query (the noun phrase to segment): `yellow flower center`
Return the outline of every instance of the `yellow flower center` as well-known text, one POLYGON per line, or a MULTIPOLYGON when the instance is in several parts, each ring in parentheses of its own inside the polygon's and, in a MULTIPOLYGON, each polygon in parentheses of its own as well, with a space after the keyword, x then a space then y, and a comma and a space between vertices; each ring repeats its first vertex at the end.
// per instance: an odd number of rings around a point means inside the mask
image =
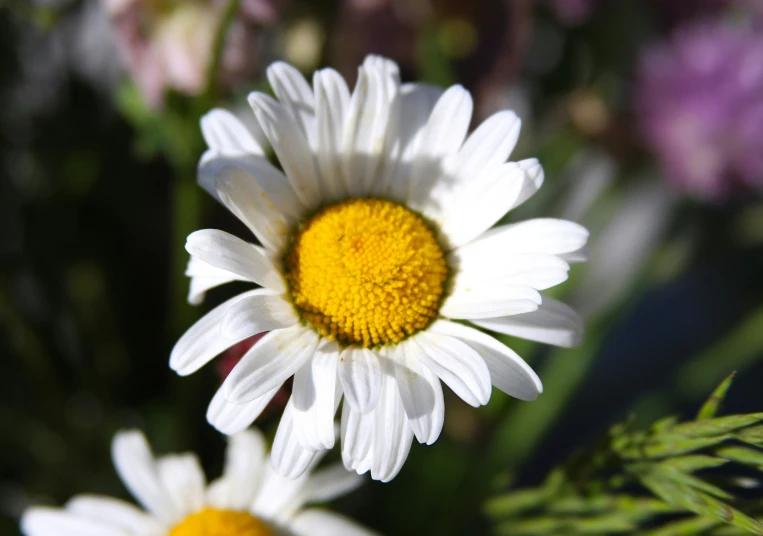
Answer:
POLYGON ((248 513, 228 510, 221 510, 206 508, 189 516, 171 530, 168 536, 272 536, 275 535, 264 522, 248 513))
POLYGON ((366 198, 349 200, 323 209, 308 222, 296 237, 292 248, 286 260, 287 274, 294 302, 308 322, 325 336, 344 343, 365 346, 396 342, 425 327, 437 314, 448 271, 443 252, 433 234, 420 217, 402 206, 388 201, 366 198))

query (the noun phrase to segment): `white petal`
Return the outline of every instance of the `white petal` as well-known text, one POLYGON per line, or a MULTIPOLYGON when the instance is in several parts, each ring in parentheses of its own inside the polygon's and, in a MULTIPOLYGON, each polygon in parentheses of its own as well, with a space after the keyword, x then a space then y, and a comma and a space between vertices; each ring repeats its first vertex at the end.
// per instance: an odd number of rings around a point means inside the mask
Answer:
POLYGON ((251 401, 239 404, 232 403, 226 400, 223 387, 219 388, 213 397, 207 411, 207 419, 209 423, 222 433, 228 435, 235 434, 247 428, 262 412, 281 387, 280 385, 251 401))
POLYGON ((323 183, 327 190, 326 197, 330 200, 337 200, 346 196, 346 181, 342 164, 342 145, 346 111, 349 105, 350 95, 345 82, 341 75, 332 69, 323 69, 315 73, 313 82, 315 89, 317 125, 316 150, 317 159, 323 183))
POLYGON ((204 505, 206 481, 204 474, 197 457, 192 454, 180 454, 160 457, 156 462, 158 474, 170 498, 174 500, 178 510, 184 515, 189 515, 202 509, 204 505))
POLYGON ((421 348, 416 357, 429 368, 461 398, 469 404, 475 407, 486 404, 489 400, 491 393, 491 382, 490 373, 484 360, 478 353, 465 343, 453 337, 423 331, 410 340, 409 344, 416 344, 421 348))
POLYGON ((235 115, 224 109, 217 108, 211 110, 201 118, 201 131, 207 145, 211 149, 221 154, 230 155, 239 155, 246 154, 263 156, 265 154, 263 149, 244 125, 235 115))
POLYGON ((305 138, 311 146, 315 148, 315 101, 312 89, 300 72, 292 66, 286 63, 278 61, 271 64, 267 70, 267 77, 274 92, 283 107, 287 110, 305 138))
POLYGON ((345 399, 342 409, 341 422, 341 431, 342 453, 343 462, 348 469, 355 469, 356 464, 365 458, 369 453, 371 446, 373 431, 374 421, 372 413, 363 414, 353 408, 345 399))
POLYGON ((237 275, 212 266, 204 262, 197 258, 190 256, 185 275, 191 278, 189 286, 188 302, 193 305, 198 305, 202 303, 207 291, 218 286, 234 281, 243 281, 244 279, 237 275))
POLYGON ((304 447, 316 450, 333 448, 335 440, 334 419, 341 391, 337 392, 337 369, 341 350, 336 342, 325 339, 320 341, 313 357, 296 372, 292 390, 295 430, 298 439, 304 447))
POLYGON ((334 464, 334 465, 315 471, 309 476, 303 487, 302 494, 301 493, 304 503, 316 502, 326 502, 342 496, 357 488, 363 483, 363 479, 355 473, 349 471, 341 464, 334 464))
POLYGON ((460 86, 451 86, 438 100, 423 131, 418 153, 415 157, 411 170, 409 186, 409 205, 430 215, 439 213, 440 208, 432 205, 432 192, 442 178, 444 157, 458 151, 464 141, 471 118, 473 105, 470 93, 460 86))
POLYGON ((486 318, 472 321, 477 325, 489 330, 531 340, 563 347, 576 347, 582 343, 583 331, 583 320, 572 308, 563 303, 543 295, 541 306, 536 311, 510 317, 486 318))
POLYGON ((288 526, 289 531, 296 536, 373 536, 377 534, 358 525, 352 521, 331 512, 313 509, 308 509, 300 512, 295 516, 288 526))
POLYGON ((587 246, 575 251, 559 255, 559 257, 569 264, 585 263, 589 261, 590 254, 587 246))
POLYGON ((372 188, 382 161, 385 138, 390 111, 397 94, 399 83, 399 72, 395 63, 378 57, 368 57, 359 71, 357 84, 350 101, 348 116, 343 136, 344 174, 350 195, 355 196, 368 195, 372 188))
POLYGON ((515 163, 506 163, 475 177, 465 184, 451 187, 447 193, 439 196, 442 209, 437 220, 443 240, 452 248, 465 244, 479 236, 502 218, 514 204, 520 194, 525 178, 525 172, 515 163))
POLYGON ((255 180, 248 172, 221 160, 223 166, 216 177, 216 186, 219 198, 233 214, 243 222, 269 251, 279 255, 287 246, 289 234, 300 214, 304 214, 304 208, 293 201, 296 197, 291 188, 282 176, 281 172, 271 167, 271 171, 278 176, 269 178, 269 173, 260 173, 261 181, 255 180), (261 184, 273 186, 267 190, 261 184))
POLYGON ((363 414, 374 408, 378 400, 382 382, 382 374, 379 360, 374 352, 366 348, 348 347, 342 353, 339 360, 339 376, 345 397, 352 406, 363 414))
POLYGON ((442 387, 438 378, 433 372, 419 362, 418 357, 419 349, 417 345, 410 345, 405 342, 397 345, 395 352, 395 374, 404 408, 411 427, 417 439, 421 443, 431 444, 436 441, 442 430, 444 419, 444 404, 442 387))
POLYGON ((266 452, 265 443, 261 433, 256 430, 247 430, 229 437, 223 476, 215 482, 211 484, 208 490, 207 499, 211 506, 222 509, 241 511, 247 511, 255 497, 258 490, 261 477, 266 466, 266 452))
POLYGON ((192 255, 213 266, 232 273, 248 281, 254 282, 264 287, 281 293, 286 290, 285 284, 278 270, 268 256, 259 248, 223 231, 212 229, 196 231, 187 237, 186 250, 192 255))
POLYGON ((253 207, 266 212, 271 217, 282 214, 298 219, 305 215, 306 208, 299 199, 284 174, 264 157, 251 155, 221 155, 214 158, 205 160, 200 164, 199 173, 209 182, 217 197, 256 233, 262 234, 262 223, 246 211, 253 207), (231 193, 232 200, 223 200, 219 194, 221 182, 237 180, 242 184, 237 185, 238 190, 231 193))
POLYGON ((244 329, 238 332, 236 337, 230 337, 226 338, 222 336, 222 323, 229 308, 238 301, 246 299, 250 296, 268 292, 262 289, 256 289, 237 296, 220 305, 205 315, 186 331, 175 344, 170 357, 170 366, 177 374, 184 376, 193 373, 223 351, 244 339, 257 334, 257 327, 250 323, 251 331, 244 329))
MULTIPOLYGON (((302 505, 300 494, 309 474, 309 470, 295 478, 286 478, 279 473, 268 463, 262 483, 261 489, 258 493, 249 510, 258 517, 268 521, 273 525, 284 527, 288 524, 302 505)), ((310 463, 311 467, 315 465, 319 455, 310 463)))
POLYGON ((319 206, 322 200, 319 175, 310 145, 291 116, 277 101, 261 93, 251 93, 249 97, 249 101, 261 126, 272 146, 284 171, 296 194, 306 207, 313 208, 319 206))
MULTIPOLYGON (((261 480, 261 487, 250 507, 250 512, 279 526, 285 526, 294 516, 304 503, 304 493, 311 471, 316 467, 327 451, 312 452, 306 463, 307 469, 300 469, 301 474, 283 476, 275 468, 277 454, 272 454, 271 463, 266 466, 264 475, 261 480)), ((305 454, 306 450, 301 452, 298 443, 294 442, 295 452, 305 454)), ((278 447, 280 426, 274 444, 274 452, 278 447)), ((293 408, 290 401, 286 408, 285 417, 293 408)), ((286 424, 282 419, 282 427, 286 424)))
POLYGON ((116 434, 112 442, 112 457, 117 473, 127 489, 146 510, 162 521, 169 522, 177 521, 183 515, 164 486, 158 474, 155 461, 144 435, 137 431, 124 431, 116 434))
POLYGON ((26 511, 21 520, 21 529, 26 536, 132 536, 130 533, 107 521, 100 521, 82 518, 59 509, 43 507, 36 507, 26 511))
POLYGON ((466 255, 489 254, 488 250, 503 251, 505 255, 514 255, 524 253, 539 253, 551 255, 561 255, 579 250, 586 244, 588 237, 588 231, 578 224, 570 221, 549 218, 547 219, 534 219, 498 227, 489 231, 477 240, 460 248, 460 255, 466 255))
POLYGON ((212 192, 214 197, 223 203, 256 234, 266 240, 268 229, 256 215, 245 212, 249 207, 254 206, 272 217, 283 215, 298 219, 305 214, 306 208, 299 199, 283 173, 269 162, 265 157, 250 155, 219 155, 203 158, 199 166, 199 182, 206 189, 212 192), (242 183, 238 193, 232 197, 235 203, 237 197, 246 196, 242 201, 246 203, 243 209, 231 207, 231 199, 224 200, 219 191, 222 182, 236 180, 242 183))
POLYGON ((512 209, 520 205, 535 194, 540 188, 544 181, 544 171, 538 160, 533 158, 517 162, 526 172, 525 181, 522 190, 512 209))
POLYGON ((234 114, 220 108, 212 110, 201 118, 201 130, 209 149, 203 154, 199 164, 198 183, 209 193, 219 200, 216 187, 216 173, 220 170, 218 160, 227 158, 236 159, 240 157, 245 161, 252 159, 266 162, 264 150, 252 134, 234 114))
MULTIPOLYGON (((306 503, 328 501, 345 494, 359 486, 363 480, 359 475, 348 471, 340 464, 336 464, 329 467, 313 472, 309 469, 295 479, 288 479, 282 476, 269 467, 264 477, 262 489, 254 501, 251 511, 263 518, 288 523, 306 503)), ((315 467, 322 455, 318 455, 311 463, 311 467, 315 467)))
POLYGON ((290 328, 272 331, 267 334, 244 355, 225 380, 222 387, 228 401, 240 404, 254 400, 282 384, 300 368, 313 355, 319 339, 318 335, 311 329, 297 325, 290 328))
POLYGON ((432 332, 456 337, 474 349, 484 360, 490 372, 491 381, 494 386, 513 397, 523 400, 535 400, 543 390, 541 381, 532 368, 513 351, 491 336, 464 325, 442 320, 436 320, 430 328, 432 332))
POLYGON ((536 310, 542 301, 540 294, 532 288, 520 286, 486 287, 479 288, 462 285, 455 290, 444 302, 440 312, 444 317, 459 319, 487 318, 525 313, 536 310))
POLYGON ((283 296, 271 294, 264 292, 250 293, 230 305, 222 319, 221 332, 223 337, 240 340, 240 334, 245 333, 249 334, 291 327, 299 323, 299 319, 293 307, 283 296))
POLYGON ((152 535, 163 532, 161 525, 150 516, 132 504, 114 498, 92 495, 77 495, 66 503, 66 511, 71 513, 78 517, 106 523, 122 529, 131 535, 152 535))
POLYGON ((506 286, 519 286, 542 290, 555 286, 567 280, 570 266, 563 260, 556 256, 548 254, 524 253, 515 254, 509 250, 480 248, 480 249, 462 251, 457 250, 449 255, 448 262, 456 273, 453 284, 453 295, 459 295, 465 292, 478 292, 506 286))
POLYGON ((388 124, 389 131, 386 135, 386 139, 394 142, 389 148, 379 183, 380 194, 385 194, 394 200, 407 205, 409 196, 409 184, 413 163, 417 156, 423 135, 424 128, 435 105, 443 92, 440 88, 423 84, 404 84, 401 88, 399 94, 399 108, 388 124))
POLYGON ((271 452, 271 465, 277 473, 287 478, 292 479, 299 477, 309 468, 316 458, 318 451, 304 448, 296 437, 294 428, 293 411, 293 403, 290 399, 283 413, 273 444, 271 452))
POLYGON ((373 479, 387 482, 393 479, 399 472, 407 458, 413 437, 413 432, 406 416, 394 373, 390 361, 385 358, 384 372, 381 392, 377 406, 373 409, 374 423, 374 429, 372 446, 373 456, 371 468, 371 474, 373 479))
POLYGON ((521 121, 514 111, 504 110, 496 113, 480 124, 464 143, 462 147, 455 156, 452 169, 454 178, 457 182, 462 183, 471 181, 480 175, 506 162, 515 146, 519 137, 521 126, 521 121))
MULTIPOLYGON (((361 459, 351 461, 351 465, 347 466, 348 470, 354 470, 360 475, 370 472, 375 459, 373 449, 373 445, 371 445, 365 457, 361 459)), ((375 414, 373 412, 367 415, 370 416, 372 423, 372 430, 375 418, 375 414)), ((373 439, 373 432, 371 435, 371 439, 373 439)))

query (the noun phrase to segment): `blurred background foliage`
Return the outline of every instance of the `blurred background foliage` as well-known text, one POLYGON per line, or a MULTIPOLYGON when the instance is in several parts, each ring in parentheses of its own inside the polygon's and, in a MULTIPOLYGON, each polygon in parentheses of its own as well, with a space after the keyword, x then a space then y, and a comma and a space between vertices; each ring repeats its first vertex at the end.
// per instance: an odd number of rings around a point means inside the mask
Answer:
MULTIPOLYGON (((30 503, 61 503, 77 491, 125 495, 110 464, 108 444, 114 431, 125 426, 143 427, 158 451, 197 449, 211 475, 220 471, 223 439, 204 421, 205 406, 226 368, 211 365, 190 378, 177 378, 166 365, 173 342, 202 311, 185 305, 184 238, 194 228, 215 227, 235 232, 240 224, 195 185, 195 167, 203 149, 198 116, 217 104, 244 115, 247 91, 268 89, 263 70, 276 58, 290 61, 307 73, 323 65, 335 67, 351 82, 366 53, 385 54, 399 62, 404 80, 463 85, 475 95, 475 122, 502 108, 514 108, 524 120, 518 156, 538 156, 546 169, 546 187, 508 221, 541 215, 579 220, 591 230, 590 259, 559 290, 587 319, 585 344, 575 350, 551 349, 509 337, 501 338, 537 369, 546 391, 535 403, 520 402, 495 390, 490 405, 477 411, 453 399, 449 404, 443 436, 432 448, 415 445, 401 474, 390 485, 369 484, 335 506, 385 534, 520 534, 518 523, 491 521, 483 506, 490 497, 549 485, 562 462, 627 417, 635 431, 670 413, 690 419, 710 391, 734 369, 739 373, 725 400, 725 414, 763 411, 763 96, 763 10, 758 0, 395 0, 0 0, 0 534, 16 535, 18 514, 30 503)), ((257 424, 272 434, 280 408, 274 406, 257 424)), ((209 308, 237 290, 225 287, 210 292, 209 308)), ((745 495, 759 498, 755 476, 745 495)), ((510 517, 489 501, 487 513, 510 517)), ((547 526, 546 534, 573 532, 547 526)))

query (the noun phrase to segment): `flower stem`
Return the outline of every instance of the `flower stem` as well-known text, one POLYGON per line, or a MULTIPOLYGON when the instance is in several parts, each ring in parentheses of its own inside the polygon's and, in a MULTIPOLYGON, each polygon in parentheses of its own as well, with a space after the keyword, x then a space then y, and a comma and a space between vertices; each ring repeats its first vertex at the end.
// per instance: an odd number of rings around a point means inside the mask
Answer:
MULTIPOLYGON (((187 236, 192 232, 199 229, 202 209, 201 190, 196 183, 196 164, 195 159, 203 148, 199 137, 199 149, 188 151, 193 161, 174 161, 174 178, 171 204, 172 218, 171 252, 172 330, 176 331, 187 328, 197 315, 186 302, 188 282, 184 274, 188 256, 184 247, 187 236)), ((198 131, 200 117, 210 108, 214 106, 218 96, 218 80, 229 29, 239 10, 241 0, 229 0, 225 7, 214 37, 210 64, 206 76, 205 88, 202 96, 194 101, 186 110, 187 126, 198 131)))
POLYGON ((241 0, 229 0, 224 9, 222 17, 214 37, 211 61, 207 72, 205 88, 203 93, 202 102, 209 105, 215 100, 218 87, 218 77, 223 58, 225 45, 229 28, 239 10, 241 0))
POLYGON ((194 173, 190 174, 186 171, 176 170, 172 191, 171 208, 172 226, 171 239, 172 301, 173 305, 172 318, 172 331, 176 332, 187 328, 197 315, 187 302, 186 297, 188 290, 188 281, 184 274, 189 257, 185 249, 185 243, 188 235, 199 228, 201 216, 201 190, 196 183, 194 173))

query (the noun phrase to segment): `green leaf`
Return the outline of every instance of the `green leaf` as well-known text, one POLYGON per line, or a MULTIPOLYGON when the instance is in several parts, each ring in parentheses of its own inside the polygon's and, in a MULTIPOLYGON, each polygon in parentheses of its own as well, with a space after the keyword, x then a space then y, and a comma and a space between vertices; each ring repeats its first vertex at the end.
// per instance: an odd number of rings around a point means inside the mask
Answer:
POLYGON ((746 465, 755 466, 763 471, 763 452, 753 449, 737 446, 722 447, 716 451, 716 454, 731 461, 746 465))
POLYGON ((751 518, 745 514, 724 503, 719 500, 685 485, 678 484, 649 475, 641 477, 641 482, 654 493, 666 501, 683 507, 699 515, 713 518, 740 528, 752 534, 763 535, 763 524, 751 518))
POLYGON ((752 413, 754 414, 735 415, 699 421, 695 421, 679 424, 672 428, 671 434, 677 434, 689 437, 702 437, 723 434, 749 426, 756 424, 763 421, 763 413, 752 413))
POLYGON ((547 535, 550 534, 560 534, 559 530, 563 526, 559 520, 546 517, 541 518, 531 518, 520 520, 513 520, 502 523, 497 526, 497 533, 501 535, 522 536, 547 535))
POLYGON ((724 490, 705 481, 693 475, 659 464, 651 464, 651 475, 657 478, 672 482, 678 485, 685 486, 707 493, 718 498, 729 500, 733 499, 733 496, 724 490))
POLYGON ((740 431, 737 435, 738 439, 747 443, 759 446, 763 446, 763 426, 753 426, 740 431))
POLYGON ((561 518, 541 517, 505 522, 498 526, 498 533, 512 536, 551 535, 563 535, 568 536, 585 534, 589 535, 598 534, 632 534, 636 527, 626 519, 615 514, 611 515, 591 518, 561 518))
POLYGON ((705 455, 689 455, 666 459, 660 462, 660 465, 676 469, 680 471, 691 473, 697 471, 717 467, 726 464, 728 460, 721 458, 705 455))
POLYGON ((699 410, 696 420, 700 420, 709 419, 715 417, 718 412, 733 381, 736 372, 734 371, 725 378, 716 388, 699 410))
POLYGON ((660 419, 654 423, 651 427, 652 433, 661 433, 666 431, 674 427, 678 422, 678 417, 674 416, 669 416, 660 419))
POLYGON ((723 436, 691 438, 687 439, 685 436, 666 436, 659 437, 660 441, 631 449, 630 457, 635 459, 672 457, 686 454, 717 445, 727 440, 732 438, 732 436, 723 436))
POLYGON ((485 505, 485 512, 492 517, 505 517, 519 513, 523 511, 532 509, 542 504, 548 500, 548 494, 544 488, 536 488, 534 489, 519 491, 496 497, 488 501, 485 505))
POLYGON ((572 495, 558 499, 549 505, 549 511, 556 514, 591 514, 615 512, 632 519, 646 518, 656 514, 672 513, 676 511, 675 507, 661 500, 645 497, 636 497, 628 495, 601 494, 593 497, 586 497, 578 495, 572 495))
POLYGON ((693 518, 683 519, 669 523, 659 528, 644 533, 644 536, 671 536, 694 535, 702 534, 722 524, 717 519, 706 517, 691 517, 693 518))

